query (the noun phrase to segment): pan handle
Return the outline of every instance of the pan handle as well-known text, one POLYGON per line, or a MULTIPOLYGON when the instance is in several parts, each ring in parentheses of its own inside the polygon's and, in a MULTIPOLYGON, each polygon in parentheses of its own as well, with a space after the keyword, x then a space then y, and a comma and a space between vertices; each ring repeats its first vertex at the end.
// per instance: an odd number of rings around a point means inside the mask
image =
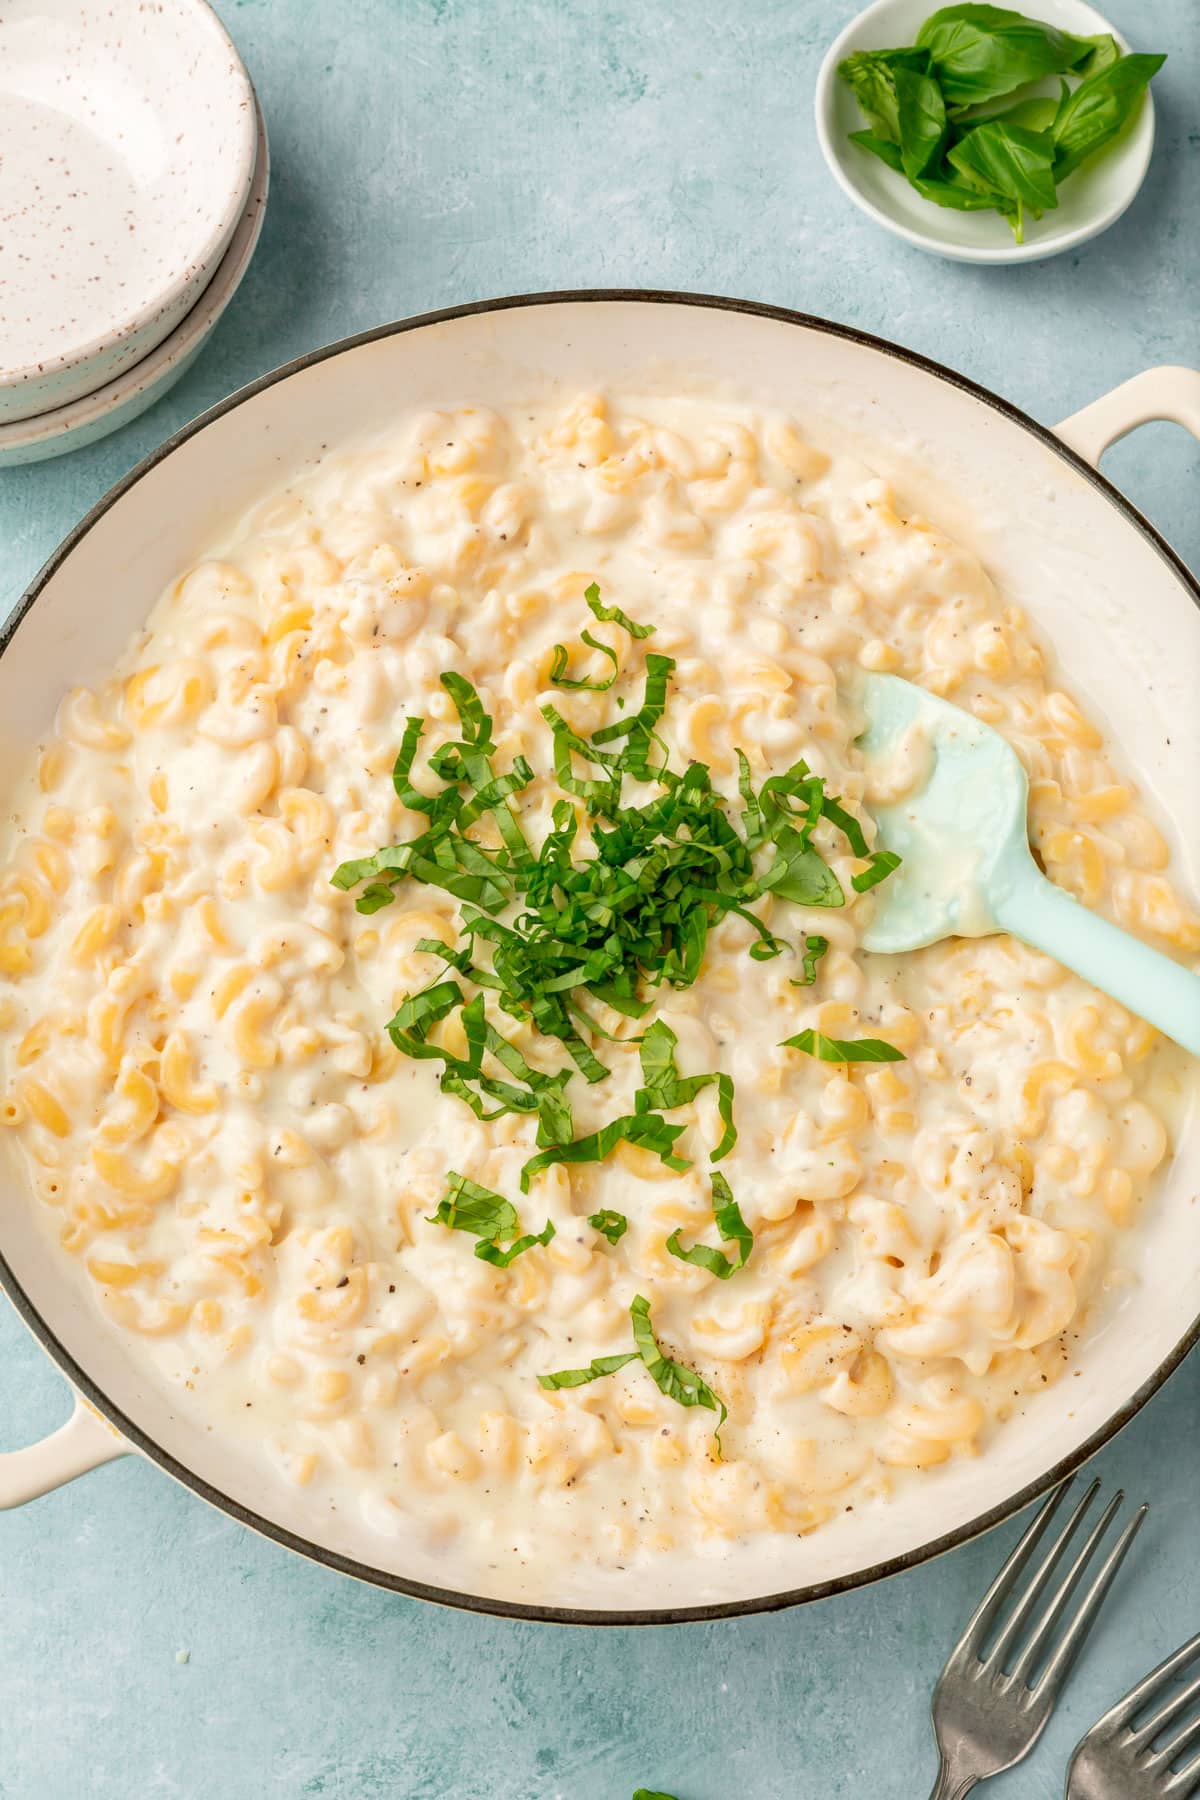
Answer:
POLYGON ((18 1450, 0 1454, 0 1509, 16 1507, 40 1496, 113 1459, 129 1453, 132 1447, 91 1407, 76 1394, 73 1413, 63 1426, 42 1440, 18 1450))
POLYGON ((1166 420, 1179 424, 1200 439, 1200 371, 1184 366, 1164 365, 1143 371, 1105 394, 1053 428, 1056 435, 1088 462, 1096 466, 1105 450, 1136 427, 1151 420, 1166 420))

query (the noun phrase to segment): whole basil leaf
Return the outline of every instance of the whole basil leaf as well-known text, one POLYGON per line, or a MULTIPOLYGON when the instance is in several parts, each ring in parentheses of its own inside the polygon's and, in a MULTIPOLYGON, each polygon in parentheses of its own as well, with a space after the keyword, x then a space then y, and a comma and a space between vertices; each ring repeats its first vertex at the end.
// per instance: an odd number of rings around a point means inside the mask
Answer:
POLYGON ((898 144, 884 138, 869 130, 860 130, 849 134, 849 140, 875 155, 898 173, 903 173, 903 162, 898 144))
POLYGON ((923 198, 946 208, 963 211, 995 210, 1009 217, 1015 212, 1014 203, 1004 194, 981 187, 974 187, 952 172, 949 178, 922 179, 912 184, 923 198))
POLYGON ((987 114, 987 120, 1000 120, 1009 125, 1014 125, 1036 132, 1051 130, 1058 113, 1060 101, 1051 96, 1034 96, 987 114))
POLYGON ((1004 195, 1015 208, 1015 218, 1011 221, 1017 243, 1023 241, 1023 215, 1026 208, 1036 216, 1056 206, 1054 141, 1048 132, 1032 132, 997 119, 973 126, 949 152, 948 162, 968 180, 984 190, 1004 195))
POLYGON ((948 106, 969 106, 1013 91, 1026 83, 1075 67, 1095 51, 1095 42, 1075 36, 1011 10, 983 4, 960 4, 943 8, 926 20, 917 36, 917 45, 930 51, 933 70, 948 106))
POLYGON ((838 74, 852 89, 860 107, 878 136, 898 146, 901 140, 895 72, 899 68, 909 68, 925 74, 929 69, 929 52, 913 47, 899 49, 857 52, 844 59, 838 66, 838 74))
MULTIPOLYGON (((1013 203, 1004 195, 971 185, 953 171, 947 177, 919 178, 909 183, 921 197, 949 209, 965 211, 998 210, 1005 214, 1013 210, 1013 203)), ((849 134, 850 140, 877 157, 898 173, 904 174, 900 148, 868 130, 849 134)))
POLYGON ((1112 140, 1132 121, 1150 81, 1166 60, 1164 55, 1133 54, 1122 56, 1085 79, 1064 103, 1053 129, 1054 175, 1061 181, 1112 140))
POLYGON ((1112 34, 1104 33, 1085 38, 1083 41, 1093 46, 1091 53, 1083 63, 1076 66, 1076 72, 1084 76, 1094 75, 1118 60, 1122 54, 1120 47, 1112 34))
POLYGON ((930 75, 899 64, 892 71, 897 101, 899 140, 903 171, 911 181, 920 178, 939 159, 947 137, 947 117, 941 91, 937 83, 930 75))

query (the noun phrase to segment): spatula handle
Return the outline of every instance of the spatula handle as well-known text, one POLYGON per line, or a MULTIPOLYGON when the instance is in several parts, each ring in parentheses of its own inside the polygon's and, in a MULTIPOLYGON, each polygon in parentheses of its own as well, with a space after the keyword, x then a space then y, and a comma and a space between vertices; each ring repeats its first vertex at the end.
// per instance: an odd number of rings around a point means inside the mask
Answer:
POLYGON ((992 911, 1000 927, 1047 953, 1195 1055, 1200 1056, 1200 977, 1089 910, 1045 877, 1031 860, 992 911))

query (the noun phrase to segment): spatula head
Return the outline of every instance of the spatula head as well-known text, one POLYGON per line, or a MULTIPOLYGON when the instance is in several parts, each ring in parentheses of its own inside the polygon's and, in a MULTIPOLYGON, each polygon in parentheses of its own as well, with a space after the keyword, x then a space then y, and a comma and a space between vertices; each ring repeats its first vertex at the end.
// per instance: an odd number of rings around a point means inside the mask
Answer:
POLYGON ((1027 836, 1027 776, 1014 750, 1000 734, 959 708, 896 676, 866 673, 855 696, 868 723, 857 743, 868 769, 867 807, 878 825, 878 845, 901 856, 901 867, 876 889, 876 912, 862 940, 865 950, 892 954, 917 949, 950 935, 977 936, 996 930, 992 909, 1016 868, 1030 860, 1027 836), (901 796, 884 804, 871 803, 871 787, 892 785, 902 771, 913 778, 901 796))

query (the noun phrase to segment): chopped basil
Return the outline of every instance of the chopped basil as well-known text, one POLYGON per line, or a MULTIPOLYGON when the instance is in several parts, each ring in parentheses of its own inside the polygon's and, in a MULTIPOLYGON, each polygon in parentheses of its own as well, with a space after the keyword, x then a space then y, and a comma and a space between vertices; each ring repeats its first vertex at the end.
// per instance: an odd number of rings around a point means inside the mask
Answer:
POLYGON ((603 779, 576 776, 571 758, 573 752, 593 762, 615 766, 617 758, 612 755, 602 756, 594 751, 589 743, 578 735, 551 704, 542 705, 541 712, 552 730, 555 773, 559 785, 566 792, 593 803, 598 810, 611 811, 618 802, 620 791, 619 775, 603 779))
POLYGON ((790 827, 783 827, 776 840, 776 858, 761 879, 762 887, 798 904, 811 906, 842 907, 846 898, 837 877, 818 852, 790 827))
POLYGON ((619 663, 615 652, 584 629, 581 633, 581 641, 590 648, 602 654, 612 664, 612 673, 603 679, 587 678, 573 678, 567 675, 569 664, 568 652, 563 644, 555 644, 549 678, 551 684, 572 691, 606 692, 613 684, 619 671, 619 663))
POLYGON ((638 1358, 638 1351, 593 1359, 585 1368, 567 1369, 537 1377, 540 1387, 550 1390, 578 1387, 596 1379, 611 1375, 638 1358))
POLYGON ((592 734, 592 744, 601 745, 627 737, 629 742, 617 759, 616 767, 628 770, 641 780, 665 773, 665 764, 654 770, 649 765, 649 752, 656 741, 655 728, 665 712, 668 681, 676 666, 674 659, 651 651, 646 657, 646 676, 643 703, 636 713, 601 728, 592 734))
POLYGON ((516 1234, 519 1224, 518 1214, 511 1203, 495 1192, 452 1170, 447 1177, 448 1185, 446 1193, 428 1222, 441 1224, 451 1229, 467 1231, 479 1237, 495 1239, 516 1234))
POLYGON ((507 1267, 516 1257, 535 1245, 547 1245, 555 1235, 553 1223, 548 1220, 541 1233, 523 1235, 502 1249, 503 1240, 514 1238, 519 1228, 519 1219, 515 1207, 500 1195, 460 1174, 450 1171, 447 1192, 428 1222, 471 1233, 479 1239, 475 1246, 475 1256, 499 1267, 507 1267))
POLYGON ((736 1145, 737 1133, 732 1114, 734 1088, 733 1079, 722 1071, 681 1078, 675 1063, 674 1053, 678 1040, 675 1033, 662 1019, 653 1022, 643 1035, 639 1048, 644 1084, 635 1095, 636 1111, 667 1110, 689 1103, 704 1088, 715 1084, 718 1098, 718 1110, 725 1130, 711 1157, 714 1162, 722 1159, 736 1145))
POLYGON ((583 599, 598 622, 608 622, 617 623, 635 639, 644 639, 654 633, 655 627, 651 625, 639 624, 629 618, 619 607, 602 605, 599 586, 593 581, 585 591, 583 599))
POLYGON ((685 1407, 701 1406, 719 1414, 713 1436, 719 1455, 721 1451, 720 1433, 729 1414, 724 1402, 695 1371, 663 1355, 651 1323, 649 1301, 639 1294, 631 1303, 630 1311, 635 1347, 635 1351, 595 1359, 584 1368, 569 1369, 537 1377, 539 1384, 546 1389, 572 1388, 612 1374, 639 1358, 662 1393, 685 1407))
POLYGON ((900 865, 901 859, 897 853, 888 851, 880 851, 871 854, 868 868, 852 877, 852 886, 856 892, 864 892, 876 886, 900 865))
POLYGON ((813 1029, 806 1029, 782 1041, 782 1047, 794 1048, 827 1062, 857 1062, 882 1063, 906 1060, 904 1053, 885 1041, 871 1038, 848 1040, 831 1038, 813 1029))
POLYGON ((815 982, 818 962, 827 954, 829 947, 829 939, 817 934, 806 935, 802 955, 802 976, 798 979, 793 979, 790 985, 809 986, 815 982))
POLYGON ((691 1164, 672 1153, 672 1146, 686 1127, 671 1124, 652 1112, 618 1117, 589 1135, 571 1142, 550 1145, 524 1164, 520 1176, 521 1191, 528 1194, 531 1180, 544 1169, 556 1163, 574 1164, 604 1161, 621 1141, 639 1145, 656 1153, 668 1168, 678 1171, 686 1170, 691 1164))
POLYGON ((588 1217, 587 1223, 606 1237, 610 1245, 616 1245, 629 1228, 629 1222, 626 1216, 610 1209, 604 1209, 588 1217))
POLYGON ((387 1028, 395 1047, 416 1060, 440 1060, 444 1065, 441 1089, 464 1100, 481 1120, 489 1120, 508 1112, 539 1114, 539 1142, 551 1143, 568 1140, 573 1129, 569 1105, 560 1091, 571 1071, 562 1068, 553 1077, 533 1068, 484 1018, 482 993, 465 1005, 457 982, 446 980, 405 998, 387 1028), (460 1006, 469 1055, 465 1059, 426 1041, 431 1028, 460 1006), (521 1087, 486 1074, 481 1067, 485 1049, 527 1086, 521 1087), (483 1107, 483 1094, 500 1103, 498 1111, 487 1113, 483 1107))
POLYGON ((556 1234, 553 1222, 548 1219, 541 1233, 524 1235, 505 1248, 501 1248, 492 1242, 478 1242, 475 1247, 475 1256, 498 1267, 507 1268, 515 1258, 534 1246, 546 1246, 556 1234))
MULTIPOLYGON (((889 852, 870 853, 861 826, 801 760, 754 790, 748 760, 738 751, 741 831, 702 763, 672 771, 659 732, 674 664, 670 657, 647 653, 641 707, 586 738, 550 704, 541 709, 552 734, 556 779, 569 796, 553 808, 551 828, 536 852, 524 836, 514 803, 533 778, 531 765, 519 755, 504 774, 493 769, 493 722, 471 682, 451 670, 440 678, 457 711, 461 736, 436 748, 426 765, 443 789, 428 793, 412 777, 424 721, 408 718, 393 770, 395 793, 426 827, 410 840, 340 864, 331 879, 367 914, 390 904, 400 883, 410 879, 441 888, 459 900, 463 943, 418 942, 458 977, 492 993, 499 1009, 560 1043, 576 1069, 593 1084, 609 1074, 592 1041, 613 1036, 591 1013, 588 997, 633 1019, 649 1010, 648 987, 691 985, 701 970, 711 929, 723 917, 736 914, 753 929, 752 960, 772 959, 788 947, 751 909, 767 894, 804 905, 841 907, 847 896, 811 838, 822 818, 840 828, 869 866, 853 882, 860 891, 884 878, 897 861, 889 852), (641 806, 622 805, 622 780, 626 774, 658 784, 660 794, 641 806), (476 841, 469 829, 486 816, 493 821, 501 843, 476 841), (594 854, 576 858, 582 811, 594 854), (577 759, 595 772, 576 773, 577 759)), ((485 1016, 481 991, 468 1001, 458 980, 446 978, 403 1000, 388 1028, 394 1045, 412 1058, 441 1061, 441 1087, 487 1122, 507 1112, 537 1114, 539 1157, 526 1166, 522 1181, 550 1162, 598 1160, 621 1138, 655 1149, 673 1168, 687 1166, 670 1153, 678 1129, 653 1116, 714 1085, 723 1129, 713 1161, 734 1147, 733 1082, 723 1071, 681 1078, 673 1062, 674 1034, 646 1034, 664 1053, 645 1070, 635 1122, 617 1121, 577 1143, 565 1093, 571 1067, 541 1071, 485 1016), (428 1041, 431 1028, 460 1007, 468 1054, 462 1058, 428 1041)), ((586 596, 592 611, 641 638, 651 630, 602 605, 594 583, 586 596)), ((806 985, 814 979, 825 939, 806 938, 802 966, 806 985)))
POLYGON ((658 1344, 651 1321, 649 1301, 639 1294, 632 1302, 630 1309, 635 1344, 642 1361, 661 1392, 686 1407, 701 1406, 720 1413, 713 1436, 720 1454, 720 1432, 728 1416, 728 1410, 720 1398, 697 1373, 679 1362, 664 1356, 658 1344))
POLYGON ((718 1173, 712 1177, 715 1222, 722 1239, 737 1245, 737 1256, 732 1260, 722 1251, 703 1244, 685 1250, 680 1243, 681 1233, 678 1227, 668 1238, 666 1246, 669 1253, 685 1263, 702 1268, 724 1281, 749 1261, 754 1242, 753 1234, 745 1222, 727 1181, 718 1173))

